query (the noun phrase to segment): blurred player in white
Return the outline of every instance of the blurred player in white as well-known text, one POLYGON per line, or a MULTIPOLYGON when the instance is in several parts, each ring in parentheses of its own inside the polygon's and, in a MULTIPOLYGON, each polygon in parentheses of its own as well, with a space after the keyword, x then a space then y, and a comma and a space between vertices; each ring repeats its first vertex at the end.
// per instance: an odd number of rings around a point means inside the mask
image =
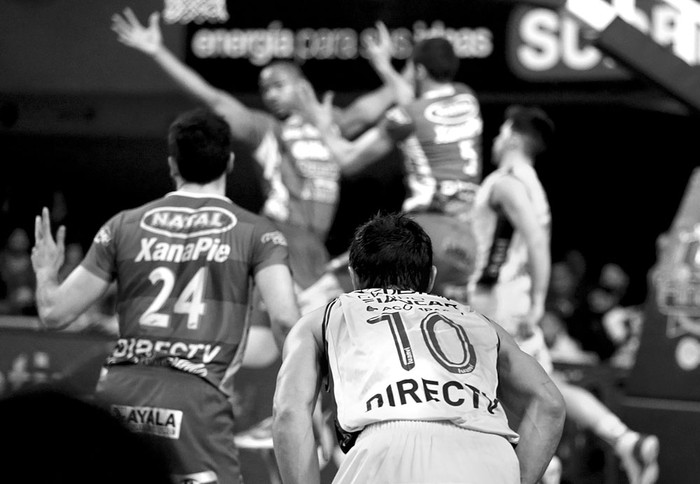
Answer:
MULTIPOLYGON (((553 124, 546 114, 537 107, 511 106, 506 110, 505 119, 493 144, 493 161, 498 168, 484 179, 476 198, 472 222, 478 248, 476 269, 469 286, 469 304, 476 310, 496 320, 511 333, 523 350, 534 357, 549 373, 553 371, 552 362, 540 327, 550 275, 550 236, 551 216, 547 196, 534 168, 535 159, 546 149, 553 132, 553 124)), ((557 383, 566 402, 567 416, 585 428, 589 429, 612 446, 621 460, 631 484, 649 484, 655 482, 658 475, 657 457, 659 445, 657 437, 633 432, 614 414, 588 391, 558 379, 557 383)), ((558 477, 551 477, 550 482, 558 482, 558 477)))

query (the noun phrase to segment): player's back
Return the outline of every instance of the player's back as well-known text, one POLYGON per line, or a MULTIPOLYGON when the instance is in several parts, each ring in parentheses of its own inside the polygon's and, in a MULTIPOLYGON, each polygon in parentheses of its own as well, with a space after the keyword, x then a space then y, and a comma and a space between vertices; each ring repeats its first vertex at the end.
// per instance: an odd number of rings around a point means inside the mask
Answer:
POLYGON ((523 185, 534 209, 534 215, 538 224, 549 234, 551 222, 551 212, 545 191, 533 167, 523 162, 510 167, 500 168, 492 173, 484 180, 476 198, 473 214, 474 233, 477 240, 477 264, 474 279, 477 283, 488 286, 501 282, 507 282, 527 273, 527 265, 529 259, 527 245, 523 235, 517 230, 502 210, 495 210, 491 204, 490 199, 494 184, 502 177, 513 177, 523 185))
POLYGON ((498 337, 496 331, 486 319, 454 301, 435 295, 410 291, 369 289, 342 295, 328 306, 324 320, 324 336, 327 342, 328 360, 338 411, 338 422, 343 429, 350 432, 359 430, 370 424, 392 420, 450 421, 459 426, 516 439, 517 435, 509 428, 504 412, 496 398, 498 382, 497 371, 498 337))
POLYGON ((120 339, 108 363, 114 364, 131 363, 153 365, 168 365, 206 378, 218 385, 225 375, 240 358, 240 347, 246 335, 246 316, 250 287, 250 278, 256 270, 272 263, 286 263, 286 249, 276 252, 284 243, 283 237, 274 231, 269 222, 235 205, 224 197, 198 195, 182 192, 175 192, 136 209, 121 212, 102 228, 87 259, 94 261, 93 271, 110 270, 115 273, 118 287, 118 312, 120 328, 120 339))
POLYGON ((464 84, 455 83, 451 86, 447 86, 427 92, 406 107, 415 127, 415 137, 418 142, 418 146, 407 145, 405 150, 410 158, 418 158, 422 155, 429 165, 433 177, 439 182, 446 180, 468 182, 478 184, 481 178, 482 166, 481 156, 483 123, 478 101, 472 90, 464 84), (421 151, 419 155, 411 154, 412 150, 421 151))

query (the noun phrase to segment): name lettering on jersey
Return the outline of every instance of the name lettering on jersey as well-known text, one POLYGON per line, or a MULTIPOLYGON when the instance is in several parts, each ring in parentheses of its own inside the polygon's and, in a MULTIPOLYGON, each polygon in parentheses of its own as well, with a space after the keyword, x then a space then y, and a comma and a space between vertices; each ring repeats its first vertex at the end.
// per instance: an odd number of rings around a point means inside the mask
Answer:
POLYGON ((141 248, 135 259, 135 262, 148 261, 152 261, 181 262, 195 260, 203 257, 208 261, 225 262, 231 253, 231 246, 228 244, 221 244, 221 239, 215 239, 208 237, 203 237, 194 242, 185 244, 181 244, 165 242, 159 242, 157 237, 141 238, 141 248))
POLYGON ((391 294, 380 292, 374 292, 376 293, 364 294, 359 295, 360 300, 367 305, 367 311, 374 311, 380 310, 384 311, 409 309, 413 306, 425 307, 432 311, 441 308, 459 309, 459 305, 445 298, 439 299, 427 299, 420 296, 414 297, 408 294, 404 295, 395 293, 391 294), (378 307, 373 305, 386 305, 393 304, 389 306, 378 307))
POLYGON ((203 377, 207 375, 206 364, 211 363, 221 351, 221 346, 201 343, 192 343, 179 341, 154 340, 139 338, 120 338, 110 356, 107 363, 114 363, 127 360, 133 363, 149 364, 155 362, 160 356, 165 356, 168 365, 186 372, 196 374, 203 377))
POLYGON ((442 401, 453 407, 468 405, 476 409, 483 409, 493 414, 500 403, 498 399, 489 397, 485 392, 472 385, 454 380, 443 382, 423 379, 417 380, 409 378, 392 383, 381 393, 376 394, 366 401, 366 411, 368 412, 387 406, 394 407, 412 404, 422 404, 434 401, 438 402, 442 401))
POLYGON ((140 227, 146 231, 170 237, 183 239, 223 233, 232 229, 237 223, 237 218, 232 212, 220 207, 205 207, 197 209, 182 207, 158 207, 145 213, 140 222, 140 227))
POLYGON ((425 108, 424 113, 425 118, 429 121, 437 124, 448 125, 456 125, 465 123, 479 117, 479 107, 474 95, 465 93, 446 99, 440 100, 430 104, 425 108))
POLYGON ((481 119, 475 118, 457 125, 435 125, 434 129, 435 135, 434 142, 437 144, 447 144, 470 139, 481 135, 483 128, 483 123, 481 119))
POLYGON ((161 437, 173 439, 178 439, 180 434, 181 424, 183 412, 179 410, 153 407, 129 406, 112 404, 111 408, 112 414, 132 431, 154 435, 161 437))

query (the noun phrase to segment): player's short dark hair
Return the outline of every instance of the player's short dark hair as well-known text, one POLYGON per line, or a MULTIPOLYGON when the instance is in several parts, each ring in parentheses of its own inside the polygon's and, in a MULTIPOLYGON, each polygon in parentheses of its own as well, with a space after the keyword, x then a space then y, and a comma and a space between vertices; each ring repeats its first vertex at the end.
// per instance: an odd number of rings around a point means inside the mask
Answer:
POLYGON ((546 150, 549 145, 554 132, 554 124, 545 112, 541 109, 537 107, 514 105, 506 108, 505 121, 511 121, 513 131, 524 136, 526 143, 526 149, 531 156, 537 156, 546 150))
POLYGON ((433 258, 431 239, 418 223, 403 214, 393 213, 389 214, 378 214, 357 229, 349 249, 349 264, 356 274, 363 288, 391 288, 427 292, 429 288, 433 258))
POLYGON ((286 72, 290 74, 294 77, 301 79, 305 79, 306 77, 303 71, 299 65, 295 62, 290 61, 286 60, 273 60, 264 67, 263 70, 269 68, 278 69, 286 72))
POLYGON ((170 126, 168 138, 169 154, 177 163, 179 174, 185 181, 200 184, 209 183, 224 174, 227 168, 232 148, 232 137, 230 127, 222 117, 207 109, 200 108, 180 114, 170 126))
POLYGON ((432 79, 439 82, 451 82, 455 77, 459 67, 459 60, 455 53, 452 43, 447 39, 443 37, 435 37, 419 41, 414 47, 412 57, 414 64, 419 65, 423 65, 432 79))

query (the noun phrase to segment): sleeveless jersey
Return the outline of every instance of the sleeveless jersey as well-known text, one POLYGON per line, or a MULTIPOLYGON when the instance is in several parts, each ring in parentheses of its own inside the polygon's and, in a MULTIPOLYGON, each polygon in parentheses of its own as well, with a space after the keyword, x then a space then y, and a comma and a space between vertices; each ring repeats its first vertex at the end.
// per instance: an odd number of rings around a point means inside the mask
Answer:
POLYGON ((266 201, 262 213, 271 219, 302 227, 316 234, 321 240, 325 240, 336 212, 339 195, 340 166, 322 140, 316 127, 306 122, 300 116, 294 115, 281 122, 268 117, 266 123, 261 123, 261 139, 255 151, 255 156, 263 167, 263 175, 268 185, 266 201))
POLYGON ((498 384, 497 363, 499 340, 495 329, 484 317, 468 308, 444 297, 417 292, 370 289, 342 295, 327 306, 324 318, 324 337, 326 341, 328 363, 336 402, 338 423, 344 431, 354 432, 374 423, 393 420, 450 421, 460 427, 503 436, 515 443, 519 436, 510 429, 503 409, 496 397, 498 384))
POLYGON ((405 158, 410 193, 404 204, 404 211, 419 210, 429 208, 441 211, 441 205, 448 199, 458 194, 471 204, 482 175, 482 135, 483 125, 479 103, 472 90, 463 84, 456 85, 427 92, 404 108, 414 124, 414 134, 406 139, 401 145, 405 158))
POLYGON ((490 199, 494 183, 499 179, 506 176, 514 177, 525 186, 527 193, 535 208, 538 223, 548 232, 551 224, 551 214, 546 194, 533 167, 525 163, 519 163, 510 167, 497 169, 486 178, 476 196, 472 222, 477 244, 477 252, 476 269, 473 280, 478 284, 488 286, 511 281, 517 277, 527 275, 528 254, 526 243, 522 235, 515 231, 505 214, 491 206, 490 199))
POLYGON ((237 206, 225 197, 204 196, 179 191, 138 208, 121 212, 108 221, 98 232, 82 264, 87 270, 107 281, 116 280, 118 289, 117 304, 120 338, 107 361, 107 365, 132 364, 166 366, 201 376, 228 394, 227 381, 239 367, 247 331, 246 317, 252 276, 263 268, 276 264, 287 264, 286 240, 268 221, 237 206))

